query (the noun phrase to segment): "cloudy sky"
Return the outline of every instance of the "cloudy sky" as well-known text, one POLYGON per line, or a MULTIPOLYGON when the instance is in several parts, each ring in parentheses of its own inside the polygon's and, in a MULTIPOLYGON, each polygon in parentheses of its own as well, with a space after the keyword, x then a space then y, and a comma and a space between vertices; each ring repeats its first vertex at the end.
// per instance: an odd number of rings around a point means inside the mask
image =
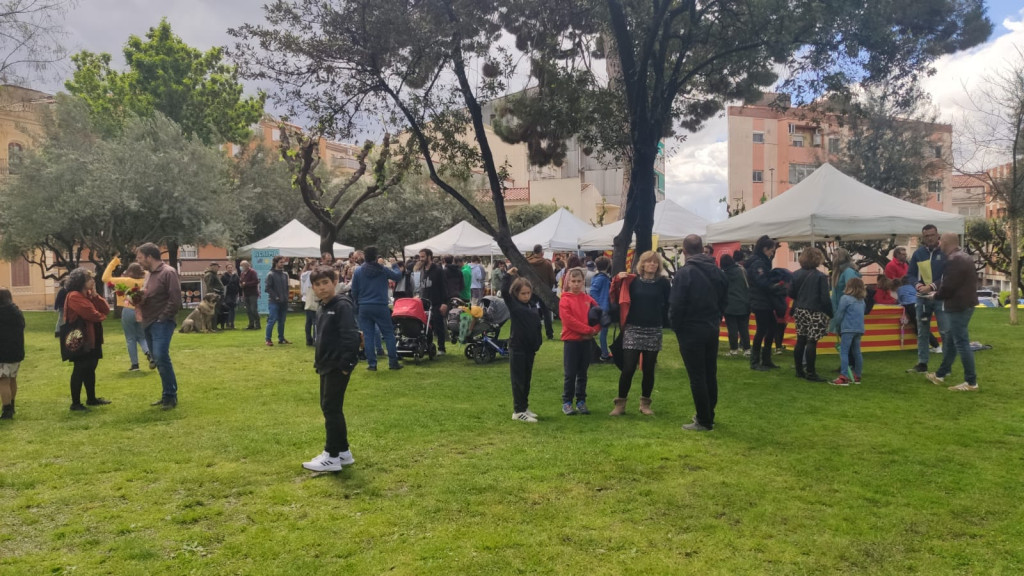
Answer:
MULTIPOLYGON (((69 44, 73 51, 109 52, 117 57, 130 34, 142 35, 162 17, 167 17, 176 33, 191 45, 201 48, 231 43, 226 30, 242 23, 262 21, 261 2, 252 0, 79 0, 76 8, 68 14, 66 24, 70 35, 69 44)), ((1024 50, 1024 11, 1018 0, 990 0, 988 10, 995 27, 989 42, 970 51, 946 57, 937 62, 937 74, 925 84, 942 116, 949 122, 957 116, 965 101, 962 85, 968 87, 981 76, 1007 62, 1015 52, 1015 48, 1024 50)), ((716 220, 726 218, 718 199, 727 195, 727 170, 726 119, 722 117, 710 120, 702 131, 670 144, 672 155, 668 163, 667 188, 668 195, 698 213, 716 220)), ((60 90, 60 82, 55 81, 41 88, 51 91, 60 90)))

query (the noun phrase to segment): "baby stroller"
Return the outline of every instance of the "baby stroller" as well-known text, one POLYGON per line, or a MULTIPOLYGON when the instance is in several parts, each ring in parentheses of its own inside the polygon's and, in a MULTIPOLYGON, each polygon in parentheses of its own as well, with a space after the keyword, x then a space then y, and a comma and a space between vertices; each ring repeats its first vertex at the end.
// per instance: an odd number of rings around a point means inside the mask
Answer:
POLYGON ((411 357, 418 361, 425 356, 432 361, 435 357, 437 350, 432 338, 432 332, 430 328, 431 306, 429 300, 417 298, 401 298, 395 301, 392 314, 392 319, 396 337, 397 351, 400 357, 411 357))
POLYGON ((463 310, 467 306, 466 302, 459 298, 453 296, 448 303, 448 310, 446 318, 447 335, 450 343, 455 344, 459 342, 461 321, 461 317, 463 310))
POLYGON ((486 296, 481 299, 482 315, 479 319, 471 317, 461 327, 459 340, 465 343, 465 356, 472 359, 478 364, 486 364, 492 362, 496 356, 507 357, 509 352, 507 339, 499 339, 501 328, 510 316, 507 306, 501 298, 494 296, 486 296))

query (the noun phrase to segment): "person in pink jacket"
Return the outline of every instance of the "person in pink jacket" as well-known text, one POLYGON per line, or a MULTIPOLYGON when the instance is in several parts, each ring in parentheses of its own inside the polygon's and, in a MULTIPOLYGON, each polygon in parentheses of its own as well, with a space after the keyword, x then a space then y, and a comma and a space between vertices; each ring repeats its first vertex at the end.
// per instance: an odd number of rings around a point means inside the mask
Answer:
POLYGON ((567 291, 562 294, 559 306, 562 329, 564 378, 562 399, 563 405, 562 410, 565 415, 584 414, 590 413, 586 405, 587 374, 592 354, 591 348, 594 335, 600 331, 600 324, 591 326, 588 321, 590 308, 597 307, 596 301, 584 292, 585 282, 585 271, 581 268, 572 268, 565 274, 567 291))

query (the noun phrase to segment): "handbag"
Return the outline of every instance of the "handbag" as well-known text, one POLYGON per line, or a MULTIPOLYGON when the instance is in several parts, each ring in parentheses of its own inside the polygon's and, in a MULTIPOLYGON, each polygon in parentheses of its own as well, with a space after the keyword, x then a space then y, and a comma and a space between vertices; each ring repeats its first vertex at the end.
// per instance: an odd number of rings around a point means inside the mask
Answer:
POLYGON ((75 320, 62 324, 60 328, 60 340, 62 359, 66 361, 73 361, 84 357, 93 352, 93 346, 89 345, 86 336, 86 322, 80 317, 75 320))
POLYGON ((623 334, 618 329, 618 325, 616 325, 615 336, 612 342, 609 346, 609 351, 616 366, 622 371, 624 361, 623 352, 623 334))

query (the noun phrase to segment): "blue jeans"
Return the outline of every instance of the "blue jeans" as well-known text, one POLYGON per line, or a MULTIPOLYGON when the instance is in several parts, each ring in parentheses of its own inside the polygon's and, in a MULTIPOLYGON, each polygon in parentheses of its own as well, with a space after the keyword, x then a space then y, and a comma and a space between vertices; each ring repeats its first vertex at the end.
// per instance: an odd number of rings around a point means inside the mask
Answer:
POLYGON ((930 319, 933 313, 935 313, 940 333, 942 333, 944 320, 939 313, 939 304, 932 298, 926 298, 918 297, 916 305, 917 321, 917 331, 918 363, 927 365, 929 360, 930 346, 929 347, 930 319))
POLYGON ((162 386, 162 398, 165 402, 170 401, 177 402, 177 383, 176 378, 169 354, 170 343, 176 326, 175 320, 156 321, 145 328, 145 337, 161 378, 162 386))
POLYGON ((131 365, 136 367, 139 363, 138 358, 137 347, 141 346, 143 353, 148 356, 150 349, 141 323, 136 320, 135 311, 133 308, 123 308, 121 321, 131 365))
POLYGON ((386 347, 390 366, 397 366, 399 362, 396 346, 396 339, 389 307, 385 304, 361 304, 358 311, 358 322, 364 337, 366 355, 368 366, 377 366, 378 329, 386 347))
POLYGON ((974 309, 970 308, 963 311, 955 312, 946 312, 936 308, 936 313, 940 320, 940 332, 942 336, 942 342, 943 356, 941 364, 936 373, 939 377, 946 377, 951 371, 953 363, 959 353, 963 367, 965 381, 972 386, 977 385, 977 376, 973 351, 970 346, 968 328, 974 309))
POLYGON ((265 334, 266 340, 270 341, 272 338, 273 326, 277 323, 278 342, 283 342, 285 339, 284 335, 285 323, 287 312, 287 303, 279 303, 270 301, 268 304, 268 316, 265 334))
POLYGON ((852 350, 854 363, 853 370, 853 374, 857 376, 862 376, 863 364, 863 359, 861 351, 861 339, 863 335, 859 333, 844 332, 841 336, 840 353, 840 360, 841 362, 840 371, 842 375, 852 379, 850 372, 849 359, 851 350, 852 350))
POLYGON ((607 359, 610 355, 607 338, 608 338, 608 332, 609 326, 605 326, 600 329, 599 335, 599 342, 601 351, 601 355, 603 359, 607 359))

